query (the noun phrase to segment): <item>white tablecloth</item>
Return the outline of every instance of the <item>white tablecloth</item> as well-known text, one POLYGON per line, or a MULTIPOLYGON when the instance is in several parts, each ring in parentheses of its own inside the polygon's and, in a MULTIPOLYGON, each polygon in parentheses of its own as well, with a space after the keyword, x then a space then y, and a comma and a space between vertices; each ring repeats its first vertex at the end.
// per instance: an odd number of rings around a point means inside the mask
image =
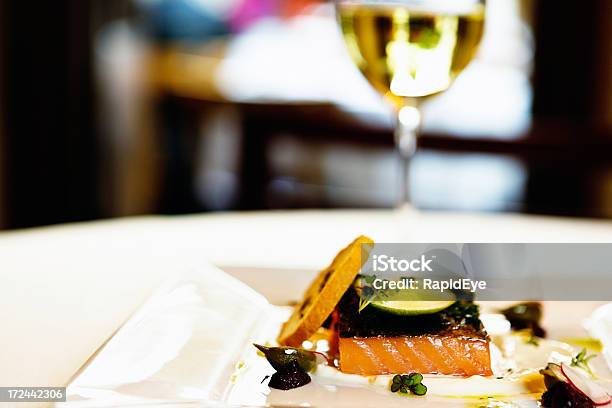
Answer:
MULTIPOLYGON (((2 327, 0 338, 0 386, 64 386, 92 354, 124 322, 163 279, 174 273, 208 262, 236 271, 258 268, 317 269, 325 265, 339 249, 359 234, 367 234, 379 242, 411 241, 416 242, 612 242, 612 223, 512 215, 484 215, 433 213, 414 213, 398 217, 395 212, 377 211, 322 211, 238 213, 175 217, 147 217, 53 227, 0 234, 0 308, 2 327)), ((309 277, 297 278, 298 282, 307 282, 309 277)), ((242 276, 247 281, 256 277, 242 276)))

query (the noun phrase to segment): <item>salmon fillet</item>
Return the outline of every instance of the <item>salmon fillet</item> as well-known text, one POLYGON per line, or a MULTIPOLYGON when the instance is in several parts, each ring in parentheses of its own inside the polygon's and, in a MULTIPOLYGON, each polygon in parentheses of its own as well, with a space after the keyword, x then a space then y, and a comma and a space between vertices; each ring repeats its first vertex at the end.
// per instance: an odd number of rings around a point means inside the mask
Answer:
POLYGON ((461 301, 438 313, 414 316, 401 316, 382 312, 370 307, 358 311, 359 298, 351 288, 343 297, 336 310, 334 331, 336 335, 339 363, 341 372, 364 375, 401 374, 415 372, 426 374, 438 374, 467 376, 476 375, 492 375, 489 343, 489 339, 479 318, 478 306, 470 302, 461 301))
POLYGON ((460 338, 448 336, 423 335, 423 336, 377 337, 361 337, 339 338, 339 354, 340 368, 342 372, 367 376, 372 375, 392 374, 416 372, 424 374, 440 374, 470 376, 475 375, 492 375, 488 341, 476 338, 460 338))

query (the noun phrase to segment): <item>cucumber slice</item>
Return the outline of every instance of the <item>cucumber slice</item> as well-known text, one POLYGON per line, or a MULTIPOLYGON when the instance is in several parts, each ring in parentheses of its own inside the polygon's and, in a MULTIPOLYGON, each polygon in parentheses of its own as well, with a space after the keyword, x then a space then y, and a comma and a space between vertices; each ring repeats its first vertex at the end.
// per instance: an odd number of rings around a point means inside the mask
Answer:
POLYGON ((370 305, 375 308, 385 312, 400 315, 405 315, 409 316, 418 315, 431 314, 439 312, 449 307, 455 303, 455 299, 449 299, 447 300, 429 300, 425 301, 409 300, 373 301, 370 305))

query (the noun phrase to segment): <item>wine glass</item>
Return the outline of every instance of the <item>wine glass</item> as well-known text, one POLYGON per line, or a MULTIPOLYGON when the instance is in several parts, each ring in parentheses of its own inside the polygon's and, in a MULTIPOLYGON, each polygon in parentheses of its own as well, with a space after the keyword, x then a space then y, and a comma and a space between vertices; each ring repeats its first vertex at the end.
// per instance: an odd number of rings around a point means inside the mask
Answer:
POLYGON ((419 104, 423 99, 446 90, 473 58, 479 46, 484 29, 485 0, 336 0, 336 11, 346 45, 353 61, 373 87, 391 102, 397 113, 397 123, 395 133, 395 141, 401 160, 400 208, 408 208, 410 203, 408 180, 409 161, 416 151, 417 139, 421 124, 419 104))

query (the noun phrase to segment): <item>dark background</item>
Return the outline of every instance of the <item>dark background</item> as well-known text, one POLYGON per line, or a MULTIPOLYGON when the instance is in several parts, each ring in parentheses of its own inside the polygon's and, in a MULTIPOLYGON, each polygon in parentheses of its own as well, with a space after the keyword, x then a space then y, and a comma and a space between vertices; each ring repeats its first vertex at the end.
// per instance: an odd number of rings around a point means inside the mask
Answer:
MULTIPOLYGON (((134 16, 134 8, 124 1, 66 0, 33 3, 3 0, 0 4, 0 177, 1 227, 8 229, 121 216, 103 205, 109 192, 104 181, 105 154, 100 145, 101 131, 97 121, 98 103, 92 66, 93 38, 98 29, 115 18, 134 16)), ((579 2, 535 1, 534 30, 536 42, 533 79, 533 127, 520 140, 502 141, 483 138, 459 139, 443 134, 425 134, 420 146, 435 151, 467 153, 478 152, 519 157, 528 165, 528 180, 519 210, 528 213, 597 217, 612 217, 610 202, 601 199, 610 181, 603 176, 612 166, 612 138, 609 113, 610 65, 610 2, 606 0, 579 2)), ((392 136, 389 129, 373 129, 347 119, 329 106, 297 108, 240 106, 244 113, 241 124, 249 135, 242 149, 239 194, 225 209, 262 209, 279 207, 266 198, 266 186, 269 181, 263 148, 267 135, 286 130, 312 138, 332 133, 345 142, 392 149, 392 136)), ((164 155, 168 169, 148 212, 168 214, 211 210, 200 204, 190 189, 191 168, 189 143, 161 143, 171 152, 164 155)), ((189 132, 189 115, 199 108, 196 103, 161 98, 159 102, 159 127, 171 122, 174 131, 189 132)), ((279 206, 288 208, 335 207, 335 203, 323 200, 298 198, 279 206)), ((354 206, 364 206, 356 199, 354 206)))

